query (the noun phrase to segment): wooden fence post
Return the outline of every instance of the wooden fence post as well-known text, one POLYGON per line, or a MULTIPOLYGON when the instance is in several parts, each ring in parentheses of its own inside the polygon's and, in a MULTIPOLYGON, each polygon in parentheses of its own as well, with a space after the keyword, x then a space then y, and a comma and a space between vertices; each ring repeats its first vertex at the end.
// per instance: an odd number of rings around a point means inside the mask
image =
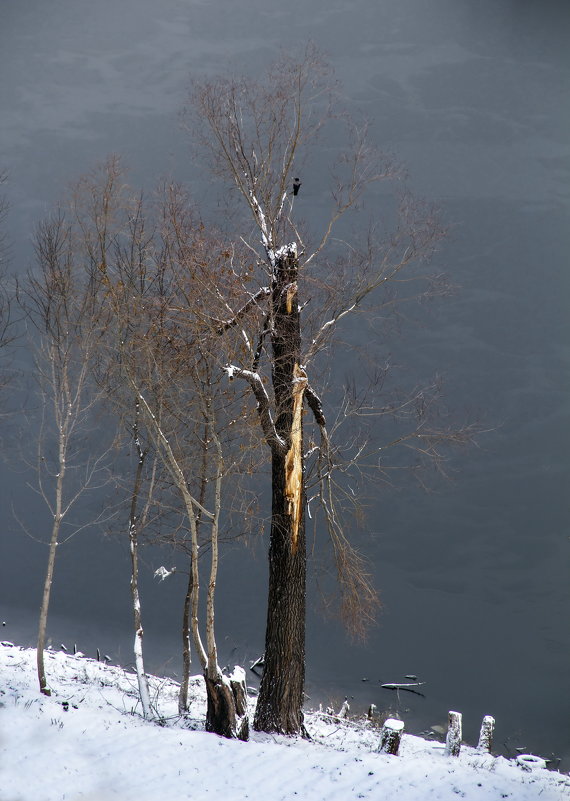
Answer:
POLYGON ((477 746, 478 750, 490 753, 492 748, 495 720, 492 716, 486 715, 483 719, 480 731, 479 741, 477 746))
POLYGON ((449 711, 448 715, 449 717, 448 730, 446 740, 446 754, 455 757, 459 756, 462 737, 462 714, 455 711, 449 711))
POLYGON ((393 755, 397 755, 399 748, 402 735, 404 728, 404 722, 396 719, 388 718, 385 722, 381 731, 379 752, 393 755))

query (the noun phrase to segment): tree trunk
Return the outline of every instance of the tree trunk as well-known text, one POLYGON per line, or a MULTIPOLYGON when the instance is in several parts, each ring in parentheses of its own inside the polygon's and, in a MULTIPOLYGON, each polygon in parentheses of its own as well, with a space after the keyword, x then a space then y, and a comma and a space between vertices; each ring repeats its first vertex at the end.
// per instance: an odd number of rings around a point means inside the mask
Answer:
POLYGON ((272 289, 272 375, 275 409, 275 428, 285 447, 272 446, 272 517, 269 552, 269 585, 264 667, 254 722, 255 730, 297 735, 302 730, 305 668, 305 623, 306 553, 305 541, 302 421, 303 395, 307 379, 300 365, 300 317, 297 296, 297 279, 298 265, 296 249, 294 245, 281 250, 276 259, 272 289))
POLYGON ((135 633, 134 648, 135 665, 140 699, 144 718, 148 719, 152 717, 149 688, 148 682, 144 667, 143 648, 143 633, 141 610, 138 583, 138 543, 136 533, 131 529, 130 543, 132 567, 131 582, 131 591, 133 606, 133 613, 135 633))
POLYGON ((144 667, 143 648, 143 634, 142 617, 139 588, 138 533, 139 518, 138 513, 138 505, 143 477, 143 471, 148 451, 140 446, 139 431, 140 401, 135 397, 135 405, 134 422, 132 430, 137 456, 137 464, 131 496, 131 500, 129 516, 129 536, 131 560, 131 577, 130 584, 135 636, 133 646, 139 694, 144 718, 148 719, 152 717, 149 688, 148 682, 144 667))
POLYGON ((191 568, 189 572, 188 584, 183 607, 182 640, 182 655, 183 659, 182 676, 179 693, 178 702, 178 710, 181 715, 188 711, 188 693, 191 668, 191 646, 190 642, 191 632, 191 608, 193 589, 193 573, 191 568))
POLYGON ((44 656, 48 614, 55 562, 60 526, 60 521, 57 517, 54 521, 49 549, 48 562, 44 584, 41 609, 39 619, 37 649, 37 669, 40 692, 47 696, 51 696, 51 691, 48 687, 45 671, 44 656))
POLYGON ((45 673, 44 654, 48 615, 56 554, 59 541, 59 536, 63 515, 62 511, 64 480, 66 469, 65 465, 67 433, 59 426, 59 458, 58 462, 59 470, 57 477, 55 495, 55 511, 53 519, 52 532, 49 548, 48 562, 43 591, 42 602, 39 619, 37 649, 37 668, 40 692, 47 696, 51 696, 51 691, 48 687, 45 673))
POLYGON ((236 738, 247 742, 249 735, 249 723, 247 711, 247 694, 244 669, 236 667, 233 674, 229 678, 223 675, 218 669, 216 678, 209 678, 207 670, 205 674, 205 680, 207 692, 207 704, 206 731, 214 733, 229 738, 236 738))

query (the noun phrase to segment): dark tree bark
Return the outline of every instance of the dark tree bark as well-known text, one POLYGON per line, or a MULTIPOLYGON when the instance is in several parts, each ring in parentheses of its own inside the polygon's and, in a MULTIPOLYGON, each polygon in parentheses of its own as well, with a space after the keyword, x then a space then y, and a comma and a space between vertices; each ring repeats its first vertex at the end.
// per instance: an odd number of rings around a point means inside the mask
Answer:
POLYGON ((236 738, 247 742, 249 735, 249 721, 247 713, 247 691, 243 669, 237 668, 231 676, 227 677, 219 673, 215 679, 211 678, 205 672, 205 680, 207 692, 207 705, 206 730, 227 738, 236 738))
POLYGON ((138 504, 143 481, 143 470, 148 453, 148 449, 142 447, 139 436, 139 425, 140 405, 138 399, 135 399, 135 420, 132 431, 137 455, 137 464, 132 492, 129 519, 129 534, 131 561, 131 579, 130 583, 135 635, 134 648, 135 664, 143 717, 151 719, 152 715, 148 682, 144 668, 143 647, 143 640, 144 632, 142 624, 142 617, 139 587, 139 527, 138 504))
POLYGON ((278 252, 274 272, 271 301, 272 378, 275 408, 275 429, 279 439, 272 444, 272 519, 269 554, 269 585, 264 667, 254 722, 254 729, 285 734, 297 734, 302 730, 305 668, 305 614, 306 564, 302 440, 302 411, 306 377, 299 364, 301 342, 297 284, 298 262, 295 246, 291 246, 278 252))

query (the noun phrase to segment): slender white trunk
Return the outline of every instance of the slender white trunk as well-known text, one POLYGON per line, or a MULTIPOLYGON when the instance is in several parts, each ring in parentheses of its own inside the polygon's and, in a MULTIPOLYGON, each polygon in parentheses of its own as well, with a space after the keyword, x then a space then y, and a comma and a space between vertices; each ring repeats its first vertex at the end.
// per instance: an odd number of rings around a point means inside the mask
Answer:
MULTIPOLYGON (((44 654, 48 615, 56 554, 63 515, 63 493, 66 463, 67 429, 69 422, 69 411, 67 407, 62 418, 56 402, 55 407, 56 419, 58 423, 58 470, 55 492, 55 506, 53 510, 53 520, 52 531, 49 548, 48 562, 44 586, 39 619, 37 649, 37 668, 40 692, 45 695, 51 695, 51 691, 48 687, 45 671, 44 654)), ((67 384, 63 385, 67 390, 67 384)))
POLYGON ((37 648, 37 668, 40 692, 47 696, 51 695, 51 691, 48 687, 45 671, 44 656, 48 614, 55 561, 57 547, 60 527, 60 520, 54 519, 49 549, 48 562, 43 591, 42 601, 39 618, 37 648))
POLYGON ((144 718, 148 719, 153 717, 150 700, 148 681, 144 668, 143 649, 143 629, 142 625, 140 601, 138 586, 138 544, 136 534, 131 525, 130 542, 132 566, 131 585, 135 633, 134 644, 134 648, 135 666, 141 704, 144 718))
POLYGON ((137 397, 135 404, 135 422, 133 427, 134 439, 138 458, 131 500, 129 519, 129 533, 131 560, 131 595, 133 606, 133 618, 135 634, 134 645, 135 666, 141 704, 144 718, 148 719, 153 717, 150 700, 148 681, 144 668, 143 651, 143 633, 138 577, 138 522, 137 509, 147 451, 142 449, 139 438, 138 423, 140 412, 140 405, 137 397))

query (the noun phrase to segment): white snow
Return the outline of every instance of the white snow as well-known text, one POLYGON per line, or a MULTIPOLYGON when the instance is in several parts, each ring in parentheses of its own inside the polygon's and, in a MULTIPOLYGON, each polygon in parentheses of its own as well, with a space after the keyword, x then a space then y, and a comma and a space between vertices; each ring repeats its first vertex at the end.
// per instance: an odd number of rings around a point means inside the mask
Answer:
POLYGON ((0 648, 0 798, 4 801, 80 801, 113 801, 173 801, 210 799, 292 801, 346 801, 350 799, 396 799, 400 801, 448 801, 459 797, 468 801, 535 801, 556 801, 570 798, 570 777, 542 769, 526 769, 512 760, 491 757, 463 745, 459 758, 446 757, 442 745, 404 734, 398 757, 376 753, 380 731, 369 724, 342 721, 318 712, 306 714, 306 726, 314 741, 253 733, 250 742, 229 741, 204 732, 205 691, 200 677, 191 680, 191 711, 185 720, 177 715, 177 684, 170 680, 149 677, 152 707, 162 716, 162 725, 141 719, 135 676, 121 669, 59 652, 46 652, 46 669, 52 697, 39 695, 35 673, 35 652, 5 643, 0 648))
POLYGON ((163 566, 160 566, 154 573, 154 577, 160 579, 158 580, 163 581, 177 571, 175 566, 170 570, 169 570, 163 566))

